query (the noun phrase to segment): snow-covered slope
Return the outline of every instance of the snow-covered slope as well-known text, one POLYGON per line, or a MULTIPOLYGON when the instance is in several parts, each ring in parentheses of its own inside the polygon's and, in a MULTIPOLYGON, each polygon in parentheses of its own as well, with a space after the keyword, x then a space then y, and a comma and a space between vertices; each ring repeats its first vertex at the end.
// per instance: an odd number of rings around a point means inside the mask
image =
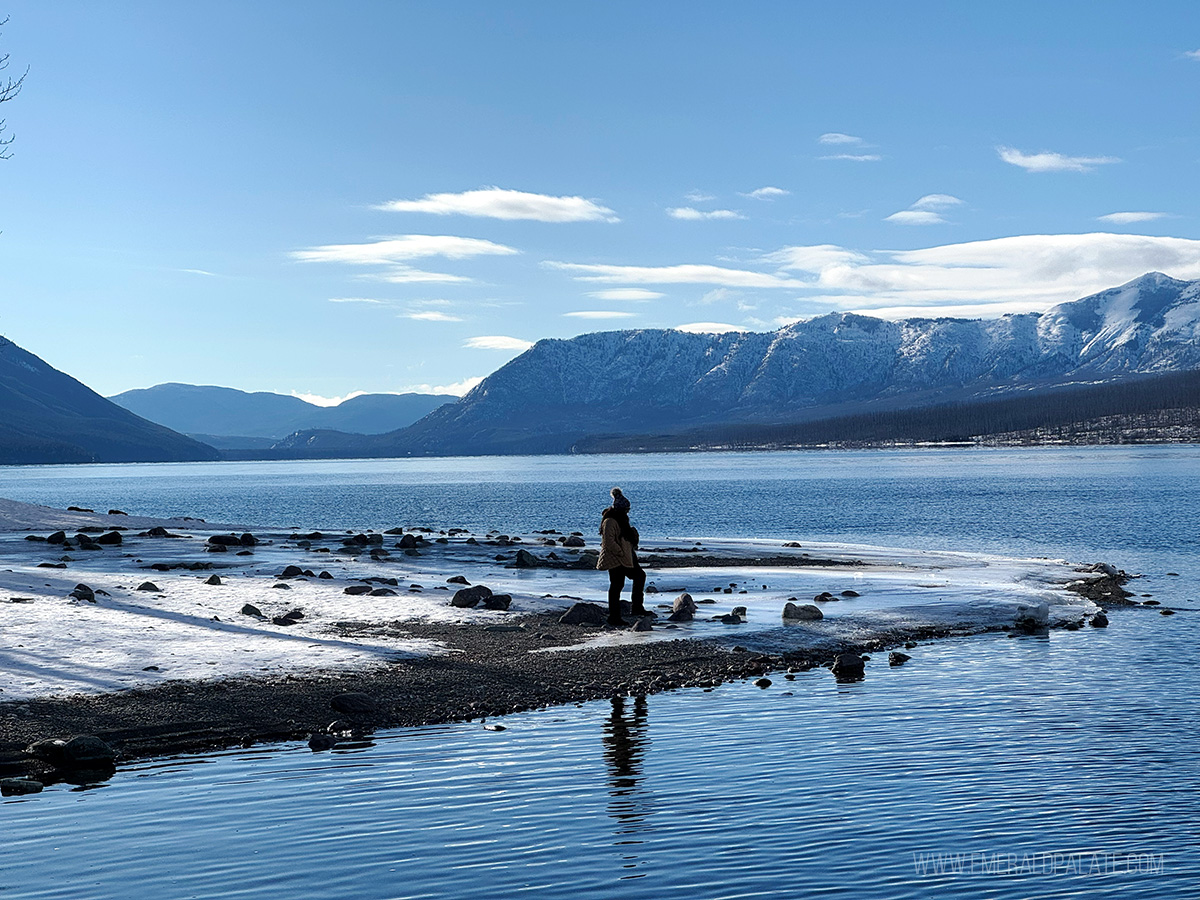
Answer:
POLYGON ((1008 315, 995 320, 915 319, 894 322, 848 313, 831 314, 793 324, 772 333, 689 334, 668 329, 594 333, 567 340, 544 340, 484 380, 458 403, 443 407, 404 431, 377 437, 367 452, 555 452, 568 448, 572 439, 584 435, 667 431, 709 423, 794 421, 854 411, 915 405, 1075 380, 1103 381, 1128 375, 1200 368, 1200 282, 1183 282, 1153 272, 1125 285, 1035 314, 1008 315))

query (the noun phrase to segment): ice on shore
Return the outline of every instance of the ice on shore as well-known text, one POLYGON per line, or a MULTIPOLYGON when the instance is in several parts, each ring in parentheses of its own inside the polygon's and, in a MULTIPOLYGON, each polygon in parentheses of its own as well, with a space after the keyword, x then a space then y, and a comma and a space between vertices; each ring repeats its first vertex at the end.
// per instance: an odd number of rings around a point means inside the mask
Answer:
MULTIPOLYGON (((167 680, 278 675, 368 666, 411 654, 450 652, 448 648, 405 632, 412 623, 503 623, 520 614, 564 609, 579 599, 605 604, 606 574, 589 569, 513 568, 511 558, 520 546, 541 557, 551 551, 530 534, 513 546, 465 543, 465 533, 444 544, 425 543, 417 556, 404 555, 389 535, 386 560, 339 554, 341 531, 303 549, 290 533, 254 532, 263 541, 250 556, 204 552, 207 536, 226 529, 191 520, 164 520, 61 511, 0 500, 0 623, 5 639, 0 649, 0 702, 39 696, 114 691, 156 684, 167 680), (26 540, 25 535, 114 526, 127 527, 122 545, 91 551, 26 540), (510 612, 451 608, 455 574, 514 597, 510 612), (393 596, 348 595, 344 588, 368 578, 394 578, 393 596), (333 578, 277 578, 289 564, 333 578), (138 537, 137 532, 159 524, 181 537, 138 537), (79 582, 96 591, 95 603, 70 596, 79 582), (296 608, 305 615, 289 627, 270 621, 296 608), (150 566, 207 563, 206 569, 151 570, 150 566), (262 611, 264 620, 240 612, 247 603, 262 611), (161 592, 137 590, 147 580, 161 592), (223 584, 205 583, 215 572, 223 584)), ((924 628, 976 630, 999 627, 1043 605, 1050 621, 1080 619, 1096 607, 1064 587, 1081 575, 1066 561, 813 543, 783 549, 779 541, 703 540, 704 555, 721 557, 723 566, 688 565, 648 570, 658 592, 646 595, 651 610, 685 590, 701 603, 695 622, 644 633, 585 631, 569 648, 692 637, 772 651, 924 628), (790 597, 808 603, 825 591, 840 599, 820 603, 825 619, 784 626, 780 611, 790 597), (755 559, 790 555, 830 560, 827 566, 756 565, 755 559), (745 606, 746 623, 725 626, 710 617, 745 606), (841 599, 844 590, 861 596, 841 599)), ((643 552, 687 561, 696 541, 655 541, 643 552)))

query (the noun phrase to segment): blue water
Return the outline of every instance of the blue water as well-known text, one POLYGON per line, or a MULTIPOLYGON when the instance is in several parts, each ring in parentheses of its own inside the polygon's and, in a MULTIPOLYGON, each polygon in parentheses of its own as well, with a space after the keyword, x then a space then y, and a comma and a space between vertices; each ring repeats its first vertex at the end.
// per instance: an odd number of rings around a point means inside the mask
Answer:
POLYGON ((390 731, 365 748, 319 754, 295 745, 135 764, 89 791, 57 786, 38 796, 0 803, 6 850, 0 858, 0 898, 365 898, 575 896, 659 898, 1200 897, 1200 701, 1197 534, 1200 517, 1200 447, 1092 450, 946 451, 1 469, 0 497, 277 524, 367 526, 428 523, 513 529, 589 527, 611 484, 626 487, 643 533, 798 537, 1107 560, 1145 575, 1130 586, 1181 612, 1168 618, 1149 608, 1112 612, 1112 627, 1015 639, 987 636, 921 645, 902 669, 873 659, 864 683, 839 686, 821 669, 760 689, 744 683, 508 716, 502 733, 474 724, 390 731))

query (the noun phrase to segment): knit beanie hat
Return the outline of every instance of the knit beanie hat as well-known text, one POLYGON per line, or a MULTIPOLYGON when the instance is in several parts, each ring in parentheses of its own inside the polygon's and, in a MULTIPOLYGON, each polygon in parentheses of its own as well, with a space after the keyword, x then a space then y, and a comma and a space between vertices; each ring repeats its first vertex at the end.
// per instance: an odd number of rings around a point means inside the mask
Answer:
POLYGON ((610 493, 613 499, 613 508, 617 510, 623 510, 628 511, 631 505, 629 500, 625 497, 622 491, 619 487, 613 487, 610 493))

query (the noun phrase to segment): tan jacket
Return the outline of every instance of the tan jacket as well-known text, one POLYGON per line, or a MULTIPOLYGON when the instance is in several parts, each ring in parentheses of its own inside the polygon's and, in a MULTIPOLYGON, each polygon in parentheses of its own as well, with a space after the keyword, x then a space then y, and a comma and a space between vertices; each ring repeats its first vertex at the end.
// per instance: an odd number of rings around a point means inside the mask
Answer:
POLYGON ((601 532, 601 545, 599 557, 597 563, 597 569, 607 570, 620 567, 635 568, 633 549, 629 542, 622 537, 619 523, 614 518, 607 518, 602 521, 601 532))

